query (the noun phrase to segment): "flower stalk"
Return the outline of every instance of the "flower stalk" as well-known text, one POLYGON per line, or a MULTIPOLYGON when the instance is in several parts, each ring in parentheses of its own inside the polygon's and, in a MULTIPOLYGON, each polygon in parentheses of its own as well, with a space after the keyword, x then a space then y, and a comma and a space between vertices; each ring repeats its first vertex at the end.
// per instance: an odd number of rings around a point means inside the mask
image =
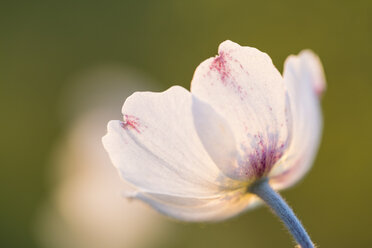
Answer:
POLYGON ((296 216, 293 211, 290 207, 285 201, 269 184, 267 178, 255 182, 248 190, 261 198, 273 211, 280 219, 284 224, 288 230, 292 235, 298 244, 303 248, 313 248, 315 247, 308 234, 297 217, 296 216))

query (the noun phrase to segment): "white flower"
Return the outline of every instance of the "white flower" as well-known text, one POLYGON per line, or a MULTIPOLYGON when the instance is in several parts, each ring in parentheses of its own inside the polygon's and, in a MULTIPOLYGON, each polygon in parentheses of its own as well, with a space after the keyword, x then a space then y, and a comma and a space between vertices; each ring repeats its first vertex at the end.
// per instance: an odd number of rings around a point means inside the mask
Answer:
POLYGON ((206 60, 196 69, 191 86, 191 92, 179 86, 175 86, 162 93, 136 92, 126 100, 122 110, 124 121, 110 121, 108 125, 108 133, 103 139, 104 146, 123 179, 138 189, 132 196, 146 202, 162 213, 180 219, 190 221, 203 221, 220 220, 233 216, 254 205, 258 199, 255 195, 247 192, 247 187, 260 178, 268 177, 273 188, 278 189, 289 187, 302 178, 311 165, 318 147, 322 124, 319 97, 326 86, 320 61, 311 51, 303 51, 297 56, 291 56, 287 59, 282 77, 268 55, 254 48, 241 46, 230 41, 225 41, 220 45, 218 56, 206 60))

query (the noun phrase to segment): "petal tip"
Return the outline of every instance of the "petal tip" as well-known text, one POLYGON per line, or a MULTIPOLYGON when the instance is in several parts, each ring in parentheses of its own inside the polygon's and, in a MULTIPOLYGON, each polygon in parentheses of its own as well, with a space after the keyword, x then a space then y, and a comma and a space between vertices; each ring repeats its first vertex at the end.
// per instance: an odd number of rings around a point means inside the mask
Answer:
POLYGON ((322 96, 324 92, 326 89, 326 80, 323 66, 321 61, 318 55, 311 50, 309 49, 304 49, 306 50, 302 50, 299 54, 299 57, 303 59, 308 65, 312 70, 316 79, 314 82, 314 87, 315 91, 318 96, 322 96))
POLYGON ((289 55, 285 61, 284 66, 284 74, 289 71, 291 67, 297 68, 296 70, 304 70, 308 73, 311 78, 311 82, 314 90, 317 96, 321 97, 326 89, 326 80, 322 63, 318 55, 310 49, 304 49, 297 55, 289 55))
POLYGON ((227 51, 238 48, 242 48, 241 47, 238 43, 236 43, 230 40, 226 40, 221 43, 220 44, 218 48, 218 53, 221 54, 221 52, 227 51))

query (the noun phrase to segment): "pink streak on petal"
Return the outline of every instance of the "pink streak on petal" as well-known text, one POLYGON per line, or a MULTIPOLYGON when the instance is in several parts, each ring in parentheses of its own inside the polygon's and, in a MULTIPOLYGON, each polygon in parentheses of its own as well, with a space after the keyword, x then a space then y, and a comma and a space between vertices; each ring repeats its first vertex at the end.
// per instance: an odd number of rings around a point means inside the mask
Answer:
POLYGON ((209 71, 214 71, 218 73, 220 77, 221 81, 224 86, 228 86, 233 88, 234 90, 243 101, 244 97, 246 97, 247 93, 248 92, 245 92, 242 86, 236 83, 236 80, 233 74, 240 73, 232 70, 232 65, 235 64, 239 64, 239 67, 242 72, 247 73, 239 61, 235 59, 233 59, 229 53, 225 51, 220 51, 219 54, 214 59, 209 68, 211 70, 209 71))
POLYGON ((216 56, 214 60, 210 66, 210 70, 215 71, 216 71, 219 73, 223 84, 225 85, 227 84, 226 79, 227 78, 230 76, 230 70, 227 65, 226 56, 224 52, 219 52, 221 53, 217 56, 216 56))
POLYGON ((241 159, 238 175, 239 174, 244 177, 253 178, 259 179, 268 174, 273 167, 283 155, 287 145, 278 141, 277 137, 274 135, 265 138, 260 134, 258 134, 253 137, 252 143, 253 150, 247 148, 247 155, 241 159))
POLYGON ((140 126, 139 118, 136 117, 132 115, 129 115, 125 114, 124 117, 124 121, 121 125, 125 130, 134 129, 137 133, 141 133, 140 128, 139 130, 140 126))

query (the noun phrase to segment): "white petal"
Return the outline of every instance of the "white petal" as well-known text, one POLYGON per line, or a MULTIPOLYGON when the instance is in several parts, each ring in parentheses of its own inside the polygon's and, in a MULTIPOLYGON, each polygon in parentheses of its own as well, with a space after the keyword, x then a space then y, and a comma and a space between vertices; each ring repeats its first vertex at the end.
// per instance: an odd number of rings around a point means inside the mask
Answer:
POLYGON ((212 159, 219 168, 227 168, 235 165, 237 156, 236 142, 234 135, 225 118, 222 118, 210 105, 203 102, 194 96, 193 95, 192 113, 193 111, 194 122, 196 130, 202 143, 212 159))
POLYGON ((322 128, 322 117, 319 97, 325 88, 325 80, 321 63, 318 57, 310 51, 307 50, 302 52, 297 56, 289 56, 286 61, 284 67, 284 79, 287 85, 290 98, 290 102, 293 119, 293 139, 285 160, 273 169, 271 182, 274 187, 278 189, 287 187, 292 185, 302 178, 304 174, 308 171, 312 164, 318 149, 322 128))
POLYGON ((219 221, 240 214, 245 210, 249 209, 257 205, 259 201, 255 195, 246 193, 246 189, 241 189, 231 191, 219 197, 203 198, 189 198, 155 194, 150 194, 142 192, 138 192, 136 198, 141 199, 153 207, 158 211, 164 214, 181 220, 188 221, 202 222, 203 221, 219 221))
POLYGON ((219 55, 203 62, 196 70, 192 81, 191 92, 200 99, 210 104, 218 114, 225 118, 232 131, 236 141, 237 159, 235 163, 218 165, 229 177, 240 180, 247 180, 260 177, 267 173, 280 157, 288 144, 289 136, 289 124, 290 120, 286 110, 286 92, 283 78, 274 66, 269 56, 254 48, 248 47, 242 47, 230 41, 224 41, 219 48, 219 55))
MULTIPOLYGON (((186 197, 193 197, 218 196, 222 194, 224 189, 237 186, 235 182, 223 175, 204 148, 195 129, 193 115, 202 119, 206 117, 196 115, 192 105, 199 104, 193 101, 191 93, 178 85, 162 93, 140 92, 135 93, 127 99, 123 107, 124 122, 118 121, 111 121, 108 125, 108 133, 103 139, 104 146, 108 152, 113 163, 119 170, 122 177, 142 191, 186 197)), ((208 119, 214 115, 206 115, 208 119)), ((220 120, 214 120, 217 124, 220 120)))
POLYGON ((309 84, 313 85, 313 89, 318 96, 322 95, 326 88, 326 81, 322 64, 318 56, 315 54, 310 50, 303 50, 299 55, 303 64, 302 63, 303 72, 302 70, 304 80, 307 80, 309 84))

